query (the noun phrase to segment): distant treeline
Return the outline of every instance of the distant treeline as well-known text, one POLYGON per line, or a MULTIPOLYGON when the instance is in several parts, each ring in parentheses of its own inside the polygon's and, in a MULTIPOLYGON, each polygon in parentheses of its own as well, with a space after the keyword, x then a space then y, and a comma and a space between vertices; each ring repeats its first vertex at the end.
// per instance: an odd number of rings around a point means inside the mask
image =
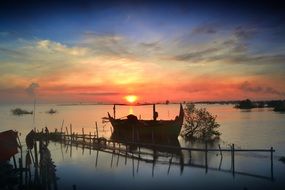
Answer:
POLYGON ((278 100, 260 101, 252 101, 249 99, 244 100, 240 101, 235 104, 235 108, 244 109, 261 108, 265 108, 265 107, 269 108, 273 108, 274 111, 285 111, 285 100, 278 100))

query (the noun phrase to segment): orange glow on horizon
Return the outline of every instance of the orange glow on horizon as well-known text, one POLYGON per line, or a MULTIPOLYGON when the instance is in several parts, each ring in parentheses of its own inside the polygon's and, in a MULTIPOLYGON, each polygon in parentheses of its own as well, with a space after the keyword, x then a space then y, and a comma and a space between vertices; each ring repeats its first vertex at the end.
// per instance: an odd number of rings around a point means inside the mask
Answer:
POLYGON ((136 102, 137 100, 137 96, 133 95, 128 95, 124 97, 127 102, 132 103, 136 102))

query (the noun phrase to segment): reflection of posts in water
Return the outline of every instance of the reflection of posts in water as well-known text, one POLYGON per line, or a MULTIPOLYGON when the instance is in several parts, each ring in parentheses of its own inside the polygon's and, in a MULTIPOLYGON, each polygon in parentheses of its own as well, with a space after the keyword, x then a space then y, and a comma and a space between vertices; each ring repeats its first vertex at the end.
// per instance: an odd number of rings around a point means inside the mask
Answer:
POLYGON ((95 167, 97 167, 98 163, 99 150, 97 149, 96 159, 95 163, 95 167))
POLYGON ((180 163, 179 161, 180 167, 180 175, 182 175, 184 170, 184 157, 182 153, 180 156, 180 163))
POLYGON ((117 160, 116 165, 118 168, 120 154, 117 154, 117 160))
POLYGON ((133 179, 135 175, 133 174, 135 173, 134 170, 134 156, 132 151, 132 173, 133 179))
POLYGON ((270 149, 271 166, 271 180, 274 180, 273 171, 273 153, 274 151, 272 146, 270 149))
POLYGON ((136 159, 138 160, 137 163, 137 174, 139 170, 140 159, 136 159))
POLYGON ((169 161, 169 165, 167 173, 168 176, 170 172, 170 168, 172 163, 173 156, 173 153, 172 152, 171 157, 169 161))
POLYGON ((72 139, 70 142, 70 159, 72 156, 72 139))
POLYGON ((234 177, 235 175, 235 157, 234 159, 235 155, 234 151, 235 151, 234 145, 233 143, 231 149, 231 153, 232 163, 231 161, 232 165, 231 163, 232 167, 232 171, 234 177))
POLYGON ((18 161, 19 161, 19 167, 21 171, 20 174, 20 188, 22 186, 23 182, 22 169, 23 169, 22 164, 22 160, 20 157, 18 161))
POLYGON ((38 154, 37 147, 37 143, 38 142, 34 141, 34 147, 35 161, 35 167, 38 167, 38 154))
POLYGON ((207 173, 208 169, 208 156, 207 152, 208 154, 207 142, 205 142, 205 170, 206 168, 205 172, 207 173))
MULTIPOLYGON (((218 148, 212 148, 208 149, 208 143, 205 143, 205 148, 189 148, 185 147, 175 146, 173 140, 171 145, 167 145, 160 142, 163 140, 159 137, 161 136, 154 135, 154 128, 151 128, 152 132, 152 143, 138 142, 134 139, 139 135, 138 130, 140 129, 133 129, 132 134, 132 138, 129 142, 123 141, 120 138, 116 140, 116 136, 118 138, 119 135, 115 130, 111 137, 111 140, 106 140, 108 143, 108 145, 100 148, 100 150, 112 153, 111 167, 113 167, 114 156, 117 152, 124 157, 124 152, 121 152, 121 146, 124 145, 126 146, 125 153, 125 166, 127 163, 128 158, 132 157, 133 169, 134 173, 134 159, 138 159, 137 172, 139 167, 139 160, 147 160, 142 155, 150 153, 142 151, 139 149, 142 147, 153 150, 152 169, 152 176, 154 176, 154 170, 156 162, 160 162, 157 159, 157 152, 166 152, 174 154, 180 155, 180 170, 182 174, 184 168, 183 153, 182 151, 189 151, 190 160, 188 166, 197 166, 205 168, 207 173, 209 169, 213 169, 208 166, 208 152, 220 152, 221 158, 219 168, 214 168, 217 170, 224 171, 226 170, 221 169, 223 154, 222 156, 222 151, 231 152, 231 169, 227 170, 234 175, 236 174, 240 174, 243 172, 235 172, 235 152, 248 151, 256 151, 269 152, 270 150, 271 156, 271 178, 273 178, 273 147, 269 150, 261 149, 235 149, 234 144, 229 148, 225 149, 221 149, 220 144, 218 148), (195 152, 197 151, 202 153, 200 156, 204 153, 205 159, 205 165, 196 165, 191 163, 192 155, 193 150, 195 152), (131 152, 133 154, 127 154, 131 152), (115 145, 117 142, 118 146, 115 145), (133 149, 136 148, 136 151, 133 149)), ((74 134, 67 136, 67 140, 71 139, 67 147, 71 145, 70 157, 72 153, 72 147, 73 143, 80 145, 84 152, 84 147, 89 146, 90 151, 95 148, 96 144, 92 143, 90 132, 89 135, 90 143, 88 140, 88 134, 86 138, 83 130, 83 136, 79 135, 75 135, 75 139, 69 137, 74 136, 74 134), (79 139, 77 142, 77 137, 80 138, 85 138, 85 143, 79 139)), ((171 157, 169 165, 169 172, 171 164, 179 164, 174 162, 173 162, 171 157)), ((119 154, 117 160, 117 166, 119 161, 119 154)), ((99 152, 98 148, 97 150, 98 154, 99 152)), ((96 162, 99 160, 96 158, 96 162)), ((178 140, 176 139, 178 143, 179 144, 178 140)), ((148 139, 149 141, 149 134, 148 139)))
POLYGON ((90 131, 89 133, 89 155, 91 155, 92 145, 92 136, 90 131))
POLYGON ((111 159, 110 168, 112 168, 113 163, 113 159, 114 153, 112 153, 111 159))

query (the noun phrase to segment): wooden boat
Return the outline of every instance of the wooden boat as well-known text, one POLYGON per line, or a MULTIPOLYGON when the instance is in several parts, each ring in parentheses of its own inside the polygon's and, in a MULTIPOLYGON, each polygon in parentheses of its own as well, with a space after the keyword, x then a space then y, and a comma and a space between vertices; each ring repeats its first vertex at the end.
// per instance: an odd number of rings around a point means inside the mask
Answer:
POLYGON ((114 130, 112 136, 118 139, 127 140, 125 139, 136 141, 143 141, 147 140, 163 142, 170 141, 171 139, 175 139, 179 136, 180 132, 183 122, 184 117, 184 113, 182 105, 180 103, 180 111, 178 116, 176 116, 174 120, 157 120, 158 114, 155 110, 155 105, 153 105, 153 120, 139 120, 136 116, 132 114, 128 115, 126 119, 116 119, 108 113, 108 118, 112 125, 114 130))
POLYGON ((7 130, 9 131, 0 132, 0 163, 8 160, 13 156, 18 153, 18 148, 19 146, 17 141, 18 135, 18 133, 12 130, 7 130))

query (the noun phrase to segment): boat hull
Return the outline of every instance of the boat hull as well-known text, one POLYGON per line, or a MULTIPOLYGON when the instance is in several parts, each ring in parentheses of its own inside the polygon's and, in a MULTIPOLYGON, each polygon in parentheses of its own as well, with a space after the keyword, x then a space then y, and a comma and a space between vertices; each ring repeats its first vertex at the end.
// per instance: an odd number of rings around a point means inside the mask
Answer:
POLYGON ((170 142, 177 139, 180 133, 181 128, 183 123, 184 114, 182 106, 180 108, 180 114, 173 120, 137 120, 134 115, 133 118, 123 119, 115 119, 109 115, 109 120, 112 125, 114 130, 112 136, 117 139, 122 140, 142 141, 151 142, 161 143, 165 144, 165 142, 170 142))

